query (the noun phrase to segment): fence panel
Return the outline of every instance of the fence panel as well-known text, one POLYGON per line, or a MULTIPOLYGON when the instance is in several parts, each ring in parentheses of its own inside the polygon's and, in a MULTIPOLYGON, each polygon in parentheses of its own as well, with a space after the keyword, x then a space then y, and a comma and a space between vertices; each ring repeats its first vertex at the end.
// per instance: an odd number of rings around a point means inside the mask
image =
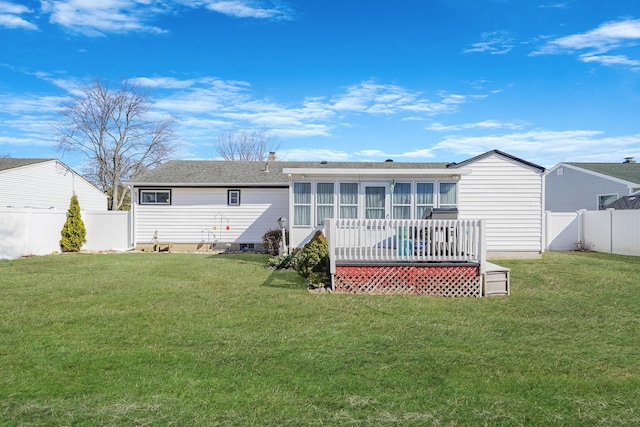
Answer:
POLYGON ((547 239, 546 250, 570 250, 574 248, 575 242, 582 241, 594 251, 615 254, 635 256, 640 256, 640 210, 612 210, 590 211, 582 210, 575 213, 557 213, 549 212, 546 216, 546 233, 547 239), (571 220, 572 216, 576 220, 571 220))
POLYGON ((575 249, 577 240, 580 240, 578 226, 579 222, 577 213, 546 212, 546 235, 547 249, 560 251, 571 250, 575 249))
MULTIPOLYGON (((54 209, 19 208, 0 208, 0 259, 13 259, 28 255, 46 255, 60 250, 59 242, 61 237, 60 233, 66 219, 66 210, 54 209)), ((83 250, 96 251, 116 250, 121 251, 126 250, 131 246, 129 212, 93 211, 81 211, 82 218, 87 232, 87 243, 83 246, 83 250)))
POLYGON ((640 210, 616 210, 612 212, 612 227, 611 231, 612 237, 612 253, 623 255, 640 255, 640 210))

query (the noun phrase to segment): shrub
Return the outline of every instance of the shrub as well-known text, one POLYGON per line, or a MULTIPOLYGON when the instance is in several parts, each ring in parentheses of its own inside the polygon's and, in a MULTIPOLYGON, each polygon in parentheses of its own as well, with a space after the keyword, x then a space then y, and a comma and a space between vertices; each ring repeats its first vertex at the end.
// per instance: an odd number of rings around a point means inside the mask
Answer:
POLYGON ((81 217, 80 207, 77 196, 74 194, 71 198, 66 221, 61 231, 61 235, 60 246, 63 252, 78 252, 86 241, 86 229, 81 217))
MULTIPOLYGON (((263 246, 265 253, 275 256, 279 255, 279 249, 281 244, 282 236, 282 231, 279 229, 271 229, 264 233, 262 239, 263 246)), ((289 237, 288 231, 285 231, 285 236, 288 242, 289 237)))
POLYGON ((330 283, 330 277, 328 271, 328 243, 326 238, 321 231, 317 231, 312 238, 303 248, 299 253, 296 265, 296 270, 300 275, 308 280, 310 284, 316 287, 327 287, 330 283))
POLYGON ((271 258, 267 261, 267 267, 278 269, 295 269, 299 257, 300 251, 295 251, 288 255, 281 255, 275 256, 271 258))

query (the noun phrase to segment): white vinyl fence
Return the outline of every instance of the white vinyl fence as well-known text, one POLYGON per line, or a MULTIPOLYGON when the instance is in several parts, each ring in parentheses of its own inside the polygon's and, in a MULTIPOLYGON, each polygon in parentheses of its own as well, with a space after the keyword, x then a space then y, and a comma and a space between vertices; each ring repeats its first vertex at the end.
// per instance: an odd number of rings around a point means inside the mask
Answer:
MULTIPOLYGON (((60 250, 59 242, 61 237, 60 233, 66 219, 66 210, 55 209, 15 208, 0 208, 0 259, 13 259, 29 255, 43 255, 52 253, 60 250)), ((109 250, 124 251, 131 247, 129 212, 95 211, 86 211, 82 210, 81 214, 87 233, 87 241, 81 249, 89 251, 105 251, 109 250)))
POLYGON ((546 250, 574 250, 578 242, 594 251, 622 255, 640 256, 640 210, 611 210, 590 211, 584 210, 573 213, 562 213, 546 212, 546 250))

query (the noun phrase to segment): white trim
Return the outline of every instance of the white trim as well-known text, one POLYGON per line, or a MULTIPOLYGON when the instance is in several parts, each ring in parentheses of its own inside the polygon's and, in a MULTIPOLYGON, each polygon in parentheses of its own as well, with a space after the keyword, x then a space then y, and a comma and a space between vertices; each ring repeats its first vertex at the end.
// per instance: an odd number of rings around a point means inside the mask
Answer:
POLYGON ((358 169, 330 168, 326 169, 310 168, 283 168, 283 174, 292 174, 310 176, 325 176, 332 175, 348 177, 353 176, 408 176, 412 175, 419 176, 447 176, 454 177, 471 174, 471 170, 466 168, 456 169, 358 169))

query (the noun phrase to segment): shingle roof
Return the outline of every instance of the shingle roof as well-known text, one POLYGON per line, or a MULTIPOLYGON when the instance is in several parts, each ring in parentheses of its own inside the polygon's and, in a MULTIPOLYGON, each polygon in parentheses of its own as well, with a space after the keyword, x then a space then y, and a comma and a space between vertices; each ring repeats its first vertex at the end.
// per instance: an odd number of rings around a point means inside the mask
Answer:
POLYGON ((288 184, 288 178, 283 172, 283 168, 349 169, 446 169, 447 163, 387 162, 299 162, 273 161, 269 162, 251 161, 213 161, 174 160, 150 170, 131 180, 128 184, 142 185, 146 184, 150 185, 167 184, 177 185, 181 184, 198 185, 239 185, 246 184, 267 186, 284 184, 288 184))
POLYGON ((640 184, 640 163, 579 163, 567 162, 566 164, 602 174, 633 183, 640 184))
POLYGON ((611 208, 620 210, 635 209, 640 209, 640 195, 632 195, 628 196, 624 196, 613 202, 605 207, 607 209, 611 208))
POLYGON ((0 171, 2 171, 16 168, 29 165, 49 161, 56 159, 44 158, 0 158, 0 171))

